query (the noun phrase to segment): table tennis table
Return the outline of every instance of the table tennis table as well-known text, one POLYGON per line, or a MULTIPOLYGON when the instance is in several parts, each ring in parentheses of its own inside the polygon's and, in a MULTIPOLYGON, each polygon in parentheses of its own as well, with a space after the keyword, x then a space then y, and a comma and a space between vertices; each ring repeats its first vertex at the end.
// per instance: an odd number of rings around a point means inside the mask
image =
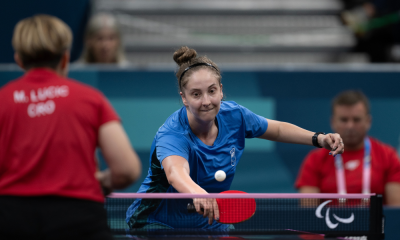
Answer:
MULTIPOLYGON (((384 239, 384 227, 382 201, 382 195, 367 194, 348 194, 344 195, 338 194, 261 194, 231 195, 230 198, 254 198, 257 204, 256 211, 253 217, 242 223, 234 224, 234 229, 223 231, 191 228, 177 229, 130 229, 125 221, 126 211, 135 199, 161 199, 170 201, 189 200, 195 197, 205 197, 205 195, 183 194, 179 193, 173 194, 152 193, 148 194, 138 193, 114 193, 107 198, 105 205, 108 216, 108 223, 116 239, 188 239, 192 240, 199 239, 344 239, 377 240, 384 239)), ((217 194, 208 194, 206 198, 222 198, 217 194)))

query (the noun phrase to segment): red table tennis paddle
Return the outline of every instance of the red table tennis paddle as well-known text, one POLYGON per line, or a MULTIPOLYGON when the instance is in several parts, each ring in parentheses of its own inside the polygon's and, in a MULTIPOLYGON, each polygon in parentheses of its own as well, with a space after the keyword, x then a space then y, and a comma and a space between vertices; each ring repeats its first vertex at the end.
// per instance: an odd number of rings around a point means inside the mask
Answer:
MULTIPOLYGON (((256 204, 255 199, 245 198, 239 198, 241 199, 236 198, 232 199, 228 198, 224 198, 218 199, 217 197, 216 202, 217 202, 220 216, 218 222, 226 224, 240 223, 249 219, 254 215, 256 208, 256 204)), ((246 192, 234 190, 225 191, 219 194, 247 194, 246 192)), ((189 213, 196 213, 195 205, 189 203, 187 207, 189 213)))

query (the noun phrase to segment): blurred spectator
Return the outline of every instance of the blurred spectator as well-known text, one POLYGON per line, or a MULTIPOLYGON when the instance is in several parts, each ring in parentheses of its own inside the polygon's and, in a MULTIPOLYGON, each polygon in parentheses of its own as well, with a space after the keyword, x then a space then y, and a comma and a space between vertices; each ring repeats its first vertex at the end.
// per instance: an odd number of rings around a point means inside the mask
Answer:
POLYGON ((400 162, 395 149, 367 135, 371 125, 371 120, 370 109, 368 100, 362 92, 356 91, 346 91, 341 93, 333 100, 332 107, 331 127, 335 132, 339 133, 343 140, 345 148, 344 153, 335 157, 329 156, 324 148, 311 151, 304 161, 296 183, 296 188, 302 193, 339 193, 343 194, 348 193, 370 193, 383 194, 386 204, 400 206, 400 162))
POLYGON ((121 66, 128 65, 124 55, 121 37, 119 26, 116 18, 109 14, 105 13, 99 13, 91 18, 86 29, 85 38, 85 45, 82 56, 80 62, 90 64, 117 64, 121 66))
POLYGON ((346 9, 342 14, 342 18, 344 22, 349 28, 353 30, 357 39, 357 45, 354 51, 361 52, 365 52, 369 56, 370 62, 376 63, 395 62, 400 62, 399 44, 400 44, 400 0, 342 0, 346 9))

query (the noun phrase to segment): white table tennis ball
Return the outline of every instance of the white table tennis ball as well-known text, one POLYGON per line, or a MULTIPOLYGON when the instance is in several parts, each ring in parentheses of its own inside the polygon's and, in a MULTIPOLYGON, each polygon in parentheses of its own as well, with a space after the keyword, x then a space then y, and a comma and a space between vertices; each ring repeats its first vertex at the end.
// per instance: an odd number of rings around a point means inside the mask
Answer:
POLYGON ((215 174, 215 179, 220 182, 224 181, 226 177, 226 173, 224 171, 220 170, 218 170, 215 174))

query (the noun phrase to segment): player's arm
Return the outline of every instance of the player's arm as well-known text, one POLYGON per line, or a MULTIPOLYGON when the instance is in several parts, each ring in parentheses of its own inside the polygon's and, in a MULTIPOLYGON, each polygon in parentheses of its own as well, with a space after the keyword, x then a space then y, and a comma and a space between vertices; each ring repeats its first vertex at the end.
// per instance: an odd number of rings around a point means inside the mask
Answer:
MULTIPOLYGON (((172 155, 165 158, 162 162, 163 167, 167 177, 168 181, 177 191, 181 193, 204 194, 208 194, 207 192, 193 181, 190 176, 190 170, 188 162, 185 158, 176 155, 172 155)), ((193 198, 193 203, 196 208, 196 211, 204 217, 209 217, 209 224, 212 224, 213 218, 219 219, 219 214, 218 207, 216 203, 215 199, 207 198, 203 199, 193 198), (204 211, 200 211, 202 207, 204 211)))
POLYGON ((392 206, 400 206, 400 183, 394 182, 390 182, 385 185, 385 192, 387 205, 392 206))
POLYGON ((181 156, 173 155, 174 156, 169 156, 165 158, 162 162, 168 181, 177 191, 181 193, 204 194, 209 194, 193 181, 190 176, 190 170, 189 165, 187 160, 181 156))
POLYGON ((97 173, 96 176, 104 187, 110 187, 114 189, 119 189, 127 187, 139 178, 141 174, 141 163, 139 158, 131 146, 130 142, 121 124, 117 121, 113 121, 103 124, 99 129, 99 146, 104 156, 106 162, 109 168, 107 170, 97 173))
MULTIPOLYGON (((287 143, 301 144, 308 145, 312 145, 312 137, 314 134, 314 132, 309 131, 289 123, 283 122, 267 119, 268 123, 268 127, 265 133, 258 138, 287 143)), ((341 154, 344 150, 344 145, 340 143, 341 139, 339 134, 325 134, 327 135, 320 134, 317 139, 320 146, 332 151, 331 152, 332 155, 341 154), (334 151, 331 149, 337 149, 334 151)))

